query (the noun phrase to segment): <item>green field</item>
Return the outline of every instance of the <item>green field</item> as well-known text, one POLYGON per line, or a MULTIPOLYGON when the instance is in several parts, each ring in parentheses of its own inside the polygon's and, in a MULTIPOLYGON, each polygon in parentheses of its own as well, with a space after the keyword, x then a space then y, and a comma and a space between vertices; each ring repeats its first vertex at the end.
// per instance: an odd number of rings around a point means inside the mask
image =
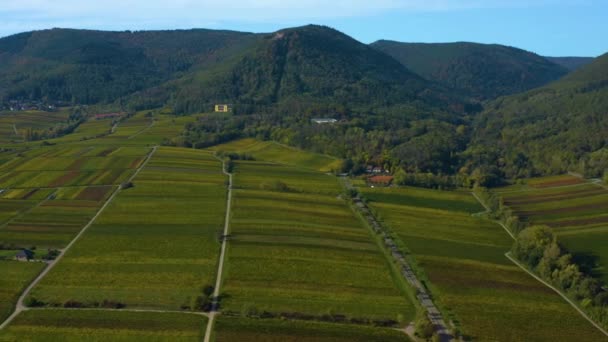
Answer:
POLYGON ((252 155, 256 160, 267 161, 309 169, 326 172, 339 168, 340 164, 340 160, 330 156, 303 151, 271 141, 261 141, 253 139, 242 139, 231 142, 214 146, 209 150, 229 152, 252 155))
POLYGON ((0 143, 6 143, 23 142, 23 133, 28 129, 43 130, 51 127, 68 119, 69 114, 69 110, 64 110, 60 111, 54 112, 30 111, 10 112, 0 112, 0 143))
POLYGON ((321 175, 311 180, 302 179, 302 170, 255 162, 238 162, 235 171, 235 182, 245 188, 234 193, 227 271, 223 292, 226 297, 222 303, 225 310, 241 313, 253 311, 279 313, 297 313, 319 316, 327 314, 344 315, 351 318, 388 319, 409 321, 415 314, 414 306, 398 288, 389 270, 387 262, 371 237, 370 233, 354 215, 345 202, 334 195, 318 194, 327 189, 338 189, 337 178, 321 175), (290 180, 309 183, 301 189, 307 192, 284 192, 272 190, 260 190, 256 183, 276 179, 277 176, 291 186, 290 180))
POLYGON ((495 190, 503 197, 505 205, 511 208, 517 216, 533 225, 540 224, 547 225, 555 230, 561 243, 582 263, 604 281, 608 283, 608 190, 598 185, 570 176, 554 176, 527 180, 529 184, 535 184, 520 191, 514 192, 505 192, 503 188, 495 190))
MULTIPOLYGON (((41 263, 8 261, 0 260, 0 322, 2 322, 13 312, 17 300, 21 293, 34 278, 41 272, 45 265, 41 263)), ((16 251, 11 251, 13 256, 16 251)))
POLYGON ((207 319, 203 316, 190 314, 174 313, 102 311, 94 310, 67 310, 55 309, 53 310, 33 310, 24 312, 17 317, 8 328, 0 331, 0 341, 38 341, 42 342, 53 341, 146 341, 189 342, 201 341, 207 319))
POLYGON ((498 225, 471 215, 482 210, 470 194, 406 188, 363 189, 364 196, 374 199, 370 205, 380 218, 399 238, 411 253, 430 281, 430 286, 440 306, 447 310, 460 327, 464 335, 474 340, 486 341, 598 341, 605 337, 601 333, 575 312, 573 308, 556 294, 511 263, 503 254, 510 249, 512 241, 507 233, 498 225))
POLYGON ((410 341, 402 331, 364 326, 350 325, 346 326, 338 324, 300 321, 288 321, 268 319, 247 319, 221 316, 217 321, 215 332, 215 342, 230 342, 253 341, 276 342, 385 342, 410 341))
POLYGON ((225 205, 225 177, 221 172, 221 163, 207 152, 170 148, 159 148, 145 168, 134 180, 134 187, 121 191, 93 225, 64 258, 32 292, 32 296, 46 303, 63 303, 67 301, 74 301, 88 305, 105 300, 122 303, 130 307, 177 309, 191 303, 191 298, 199 295, 203 286, 214 283, 219 244, 218 236, 223 224, 225 205))

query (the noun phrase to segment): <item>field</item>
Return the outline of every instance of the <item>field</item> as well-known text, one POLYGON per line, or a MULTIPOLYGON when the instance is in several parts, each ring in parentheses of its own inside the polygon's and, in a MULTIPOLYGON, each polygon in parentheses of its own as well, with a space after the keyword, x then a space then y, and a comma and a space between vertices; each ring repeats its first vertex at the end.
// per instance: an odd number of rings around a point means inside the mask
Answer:
POLYGON ((95 214, 119 184, 131 176, 142 163, 150 148, 93 147, 70 147, 48 147, 29 150, 22 153, 0 166, 0 188, 4 188, 0 198, 0 243, 18 247, 63 248, 95 214))
POLYGON ((10 143, 23 141, 23 132, 29 128, 37 130, 47 129, 59 123, 66 121, 69 115, 68 111, 49 112, 33 111, 26 111, 24 112, 0 112, 0 143, 10 143))
POLYGON ((364 189, 364 195, 371 200, 370 206, 384 223, 395 233, 423 269, 439 304, 451 313, 464 335, 474 340, 485 341, 548 341, 557 340, 600 341, 604 336, 581 317, 559 296, 512 264, 503 254, 510 249, 512 242, 509 236, 500 226, 471 214, 483 211, 470 194, 406 188, 364 189))
POLYGON ((344 201, 336 197, 338 186, 336 178, 320 174, 309 179, 299 169, 256 162, 237 162, 235 170, 235 181, 241 188, 234 193, 227 272, 223 292, 225 296, 222 303, 224 310, 240 313, 262 312, 281 313, 294 313, 317 316, 329 314, 345 316, 349 318, 387 319, 410 321, 415 313, 415 307, 395 284, 388 267, 388 263, 371 237, 369 232, 355 216, 344 201), (283 182, 298 191, 259 186, 274 181, 283 182), (328 191, 334 194, 319 194, 328 191))
POLYGON ((0 260, 0 322, 4 321, 13 311, 15 307, 16 301, 24 288, 42 271, 44 264, 40 263, 27 263, 12 261, 6 261, 0 260))
POLYGON ((174 341, 187 342, 202 341, 206 320, 204 316, 190 314, 172 313, 129 312, 86 310, 56 310, 33 310, 24 312, 18 316, 8 328, 0 331, 0 341, 58 341, 174 341))
POLYGON ((409 340, 402 331, 364 326, 345 326, 338 324, 298 321, 300 322, 265 319, 267 320, 236 318, 221 316, 216 323, 215 342, 263 341, 268 342, 382 342, 405 341, 409 340))
POLYGON ((505 189, 496 189, 498 193, 504 198, 505 205, 513 209, 520 218, 532 224, 540 224, 547 225, 555 230, 561 243, 572 252, 575 257, 605 282, 608 282, 608 218, 608 190, 596 184, 571 176, 555 176, 528 180, 529 186, 519 191, 509 191, 505 189))
POLYGON ((253 156, 256 160, 265 161, 271 161, 277 163, 326 172, 336 169, 340 166, 340 161, 333 157, 325 155, 302 151, 270 141, 261 141, 253 139, 242 139, 236 141, 218 145, 209 149, 216 151, 234 152, 253 156))
POLYGON ((134 187, 121 191, 85 234, 64 258, 32 292, 33 297, 50 304, 74 301, 88 305, 105 300, 124 304, 128 307, 167 309, 177 310, 186 305, 190 305, 192 298, 200 294, 203 286, 213 284, 219 247, 218 234, 223 224, 225 205, 225 178, 221 172, 221 163, 207 152, 169 148, 159 148, 150 161, 134 181, 134 187))

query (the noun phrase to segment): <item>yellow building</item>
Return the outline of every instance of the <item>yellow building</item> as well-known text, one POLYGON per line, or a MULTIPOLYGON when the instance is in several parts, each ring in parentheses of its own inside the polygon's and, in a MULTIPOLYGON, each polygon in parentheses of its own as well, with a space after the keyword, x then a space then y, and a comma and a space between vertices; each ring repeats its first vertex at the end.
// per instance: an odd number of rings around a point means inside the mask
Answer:
POLYGON ((230 112, 231 108, 230 109, 230 105, 224 104, 216 104, 215 107, 215 112, 221 112, 223 113, 230 112))

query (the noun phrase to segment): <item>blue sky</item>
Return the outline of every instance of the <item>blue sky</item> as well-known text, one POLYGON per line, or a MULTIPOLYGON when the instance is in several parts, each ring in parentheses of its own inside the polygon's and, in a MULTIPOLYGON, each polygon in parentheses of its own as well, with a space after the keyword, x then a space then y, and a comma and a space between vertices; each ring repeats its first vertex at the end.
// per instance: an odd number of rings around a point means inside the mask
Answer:
POLYGON ((543 55, 556 56, 597 56, 608 51, 608 0, 328 0, 81 0, 0 0, 0 36, 32 30, 56 27, 82 28, 112 30, 131 30, 193 28, 229 29, 258 32, 270 32, 281 28, 312 23, 328 25, 346 33, 365 43, 383 39, 411 42, 437 42, 470 41, 485 43, 496 43, 520 47, 543 55))

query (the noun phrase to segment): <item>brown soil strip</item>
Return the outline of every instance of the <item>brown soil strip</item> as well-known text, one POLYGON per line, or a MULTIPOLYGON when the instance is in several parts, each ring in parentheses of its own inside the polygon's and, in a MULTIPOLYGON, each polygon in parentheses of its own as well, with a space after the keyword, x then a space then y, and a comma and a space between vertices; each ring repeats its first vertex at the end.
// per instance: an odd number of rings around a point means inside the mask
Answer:
POLYGON ((608 203, 595 203, 593 204, 583 205, 579 206, 559 208, 543 210, 531 211, 519 211, 517 215, 524 217, 531 217, 549 215, 553 214, 566 213, 574 213, 583 212, 588 210, 599 209, 606 209, 606 212, 608 212, 608 203))
POLYGON ((87 187, 87 188, 80 192, 76 198, 77 200, 81 200, 100 201, 104 199, 107 194, 111 189, 111 187, 87 187))
POLYGON ((544 188, 555 187, 559 186, 572 185, 584 183, 584 180, 577 178, 572 177, 574 178, 565 179, 561 180, 551 181, 541 183, 530 185, 531 187, 538 188, 544 188))
POLYGON ((548 201, 553 201, 565 199, 571 199, 577 197, 589 196, 603 194, 608 194, 605 190, 598 187, 595 188, 575 191, 563 192, 547 195, 540 195, 516 196, 505 199, 505 204, 510 205, 520 205, 527 204, 540 203, 548 201))
POLYGON ((563 227, 578 226, 582 226, 603 223, 608 223, 608 216, 601 216, 599 217, 582 219, 574 220, 561 221, 557 222, 554 222, 547 224, 551 227, 556 228, 563 227))
POLYGON ((49 187, 57 187, 65 185, 65 184, 79 176, 79 172, 75 171, 71 171, 67 172, 64 174, 55 179, 54 181, 49 184, 49 187))

